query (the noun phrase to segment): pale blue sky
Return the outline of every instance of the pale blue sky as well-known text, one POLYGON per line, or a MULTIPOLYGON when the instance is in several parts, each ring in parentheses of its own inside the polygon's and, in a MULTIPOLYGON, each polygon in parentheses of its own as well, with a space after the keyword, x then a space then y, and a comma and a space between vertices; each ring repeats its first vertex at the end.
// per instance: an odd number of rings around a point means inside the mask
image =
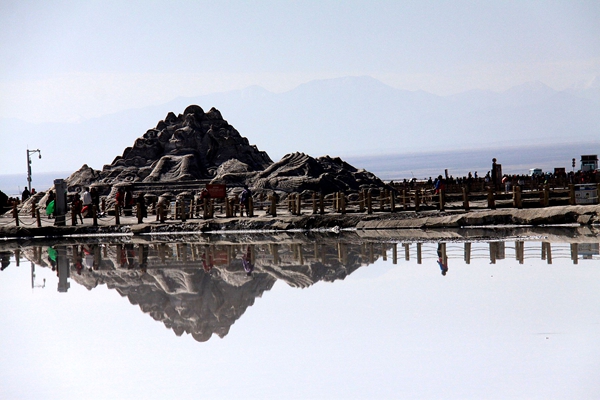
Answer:
POLYGON ((440 1, 418 2, 382 1, 257 1, 251 2, 231 1, 107 2, 99 1, 1 1, 0 6, 0 117, 14 117, 33 122, 80 120, 130 108, 163 103, 177 96, 191 96, 258 85, 277 92, 285 91, 310 80, 355 75, 369 75, 397 88, 448 94, 475 88, 500 91, 524 82, 539 80, 556 89, 562 89, 589 81, 600 72, 600 4, 596 1, 524 1, 514 2, 440 1))

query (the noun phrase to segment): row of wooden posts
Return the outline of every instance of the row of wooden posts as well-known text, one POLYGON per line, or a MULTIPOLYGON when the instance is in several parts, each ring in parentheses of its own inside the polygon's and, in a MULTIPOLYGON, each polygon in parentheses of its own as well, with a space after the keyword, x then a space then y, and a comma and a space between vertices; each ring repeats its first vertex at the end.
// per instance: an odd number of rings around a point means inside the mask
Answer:
MULTIPOLYGON (((411 209, 417 212, 423 208, 424 199, 429 198, 439 211, 444 211, 446 207, 447 195, 441 191, 435 195, 427 195, 419 189, 412 191, 403 190, 397 194, 381 189, 378 196, 374 196, 370 190, 362 190, 357 194, 358 199, 355 203, 349 200, 350 196, 342 192, 333 193, 332 208, 333 212, 344 214, 348 211, 348 206, 357 206, 358 212, 372 214, 378 202, 379 211, 395 212, 400 209, 406 211, 411 209)), ((191 200, 188 208, 188 202, 179 199, 175 202, 174 219, 186 221, 188 217, 201 217, 208 220, 215 216, 215 199, 206 199, 200 200, 191 200)), ((277 216, 278 197, 271 195, 267 197, 262 192, 258 197, 258 207, 261 211, 266 207, 267 213, 273 216, 277 216)), ((287 196, 287 210, 293 215, 302 215, 303 207, 307 207, 300 193, 292 193, 287 196)), ((221 210, 225 206, 225 218, 236 217, 238 213, 242 214, 237 197, 225 198, 221 206, 221 210)), ((326 214, 326 199, 322 193, 312 193, 310 206, 313 214, 326 214)), ((539 196, 539 205, 547 208, 550 204, 550 187, 546 185, 539 191, 527 192, 528 196, 539 196)), ((152 209, 157 221, 165 222, 170 207, 165 207, 165 204, 154 202, 152 209)), ((523 193, 520 186, 514 186, 512 193, 512 204, 514 208, 523 208, 523 193)), ((487 208, 496 209, 496 201, 498 194, 490 186, 487 190, 487 208)), ((462 207, 466 212, 471 209, 469 199, 471 195, 464 186, 462 192, 462 207)), ((569 185, 568 192, 568 204, 576 205, 574 185, 569 185)), ((34 204, 32 208, 32 217, 36 219, 37 226, 41 227, 40 209, 34 204)), ((250 196, 246 214, 249 218, 254 216, 254 199, 250 196)), ((98 211, 95 204, 92 208, 93 227, 98 225, 98 211)), ((141 207, 136 207, 136 213, 139 224, 143 222, 143 211, 141 207)), ((119 206, 115 204, 115 224, 120 225, 120 211, 119 206)), ((13 204, 13 214, 17 227, 19 225, 17 204, 13 204)), ((76 215, 72 212, 71 219, 71 224, 76 226, 76 215)), ((103 198, 101 208, 104 213, 107 207, 103 198)), ((600 184, 597 185, 598 193, 600 193, 600 184)))

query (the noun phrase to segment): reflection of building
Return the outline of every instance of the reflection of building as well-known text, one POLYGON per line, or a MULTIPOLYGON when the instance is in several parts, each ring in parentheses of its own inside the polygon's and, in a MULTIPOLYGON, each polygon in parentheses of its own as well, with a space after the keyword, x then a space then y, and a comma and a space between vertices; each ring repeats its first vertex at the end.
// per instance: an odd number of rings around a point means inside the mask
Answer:
POLYGON ((592 259, 594 255, 600 255, 600 245, 597 243, 582 243, 578 245, 577 249, 578 255, 582 256, 582 259, 592 259))

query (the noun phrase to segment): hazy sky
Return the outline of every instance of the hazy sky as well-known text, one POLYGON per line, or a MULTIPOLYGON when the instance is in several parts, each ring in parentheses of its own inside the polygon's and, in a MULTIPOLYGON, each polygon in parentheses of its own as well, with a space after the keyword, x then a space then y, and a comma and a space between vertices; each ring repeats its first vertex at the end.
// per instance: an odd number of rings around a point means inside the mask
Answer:
POLYGON ((0 118, 13 117, 35 122, 80 120, 125 109, 163 103, 178 96, 191 96, 258 85, 275 92, 285 91, 309 80, 354 75, 369 75, 397 88, 413 90, 421 89, 438 94, 450 94, 474 88, 500 90, 528 81, 539 80, 556 89, 582 84, 600 74, 600 1, 520 1, 516 2, 448 1, 170 1, 5 1, 0 1, 0 118))

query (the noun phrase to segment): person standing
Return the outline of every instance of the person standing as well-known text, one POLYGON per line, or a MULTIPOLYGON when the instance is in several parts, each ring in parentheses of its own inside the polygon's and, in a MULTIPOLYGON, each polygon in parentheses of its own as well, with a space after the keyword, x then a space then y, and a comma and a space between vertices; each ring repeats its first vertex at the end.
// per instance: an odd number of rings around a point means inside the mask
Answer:
POLYGON ((249 207, 250 201, 250 197, 253 195, 247 185, 244 185, 244 189, 241 194, 240 197, 240 216, 243 216, 244 207, 246 209, 246 213, 248 217, 250 216, 249 207))
POLYGON ((83 193, 82 196, 82 203, 83 207, 82 210, 82 214, 86 216, 91 215, 92 198, 88 188, 85 188, 83 193))
POLYGON ((22 202, 24 203, 31 195, 27 187, 26 186, 22 193, 22 202))

